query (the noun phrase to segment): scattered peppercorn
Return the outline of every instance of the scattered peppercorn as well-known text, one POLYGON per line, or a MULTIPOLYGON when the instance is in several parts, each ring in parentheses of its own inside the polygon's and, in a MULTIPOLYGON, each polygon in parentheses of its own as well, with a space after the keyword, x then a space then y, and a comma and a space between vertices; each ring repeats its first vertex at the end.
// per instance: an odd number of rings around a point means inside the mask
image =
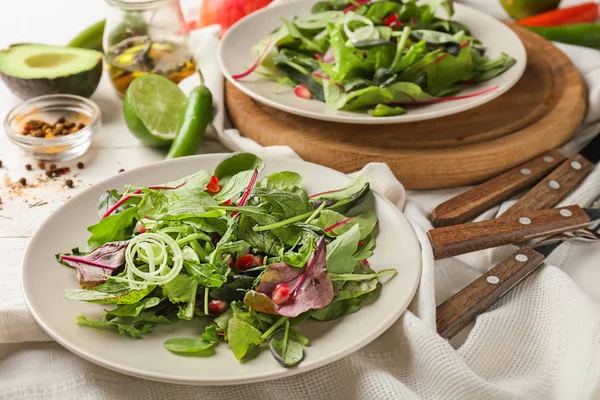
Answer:
POLYGON ((72 180, 71 179, 67 179, 65 182, 65 185, 70 188, 73 188, 74 185, 72 180))
POLYGON ((23 177, 19 179, 19 183, 23 186, 26 186, 27 182, 25 178, 23 177))
POLYGON ((45 169, 45 162, 43 161, 38 161, 37 164, 38 168, 41 169, 45 169))
POLYGON ((0 168, 2 168, 2 164, 3 166, 1 159, 0 161, 0 168))
POLYGON ((74 133, 85 127, 85 124, 68 121, 63 117, 60 117, 54 125, 40 120, 33 119, 28 121, 24 124, 20 133, 27 136, 37 137, 52 138, 63 136, 74 133))
POLYGON ((56 170, 57 168, 56 164, 51 164, 49 167, 50 170, 56 170))
POLYGON ((26 170, 30 171, 32 170, 32 166, 30 164, 26 164, 25 166, 26 170))
POLYGON ((124 169, 119 169, 119 171, 117 172, 121 173, 125 171, 124 169))
POLYGON ((85 167, 83 162, 78 162, 77 164, 77 168, 82 169, 85 167))

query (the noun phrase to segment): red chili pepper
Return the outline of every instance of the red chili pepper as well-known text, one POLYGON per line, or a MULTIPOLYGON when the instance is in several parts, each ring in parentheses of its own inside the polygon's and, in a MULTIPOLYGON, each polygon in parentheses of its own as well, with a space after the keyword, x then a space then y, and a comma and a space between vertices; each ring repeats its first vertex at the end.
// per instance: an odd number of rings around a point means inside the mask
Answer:
POLYGON ((220 204, 226 206, 231 206, 232 204, 232 202, 230 198, 229 200, 228 200, 224 202, 220 204))
POLYGON ((220 192, 221 189, 219 185, 219 181, 217 176, 212 176, 209 183, 207 184, 206 189, 209 193, 215 194, 219 192, 220 192))
POLYGON ((397 27, 402 26, 402 23, 399 18, 398 14, 395 13, 388 15, 383 21, 384 24, 389 27, 393 28, 397 27))
POLYGON ((592 22, 596 21, 599 15, 599 8, 597 3, 593 2, 589 2, 578 5, 550 11, 517 21, 517 24, 525 26, 536 26, 541 27, 592 22))
POLYGON ((255 265, 255 259, 253 255, 251 254, 247 254, 238 258, 235 263, 235 268, 240 271, 244 271, 254 267, 255 265))

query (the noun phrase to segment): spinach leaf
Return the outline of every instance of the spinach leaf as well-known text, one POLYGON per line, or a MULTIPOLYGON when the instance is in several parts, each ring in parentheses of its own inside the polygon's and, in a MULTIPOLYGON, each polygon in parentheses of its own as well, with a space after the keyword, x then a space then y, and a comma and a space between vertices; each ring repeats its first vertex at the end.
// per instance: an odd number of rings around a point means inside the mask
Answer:
POLYGON ((277 189, 265 189, 257 188, 254 192, 255 195, 259 197, 264 207, 269 209, 269 214, 281 219, 285 219, 307 212, 309 209, 308 199, 304 191, 300 191, 296 193, 277 189))
POLYGON ((218 177, 220 186, 225 187, 230 179, 239 172, 246 171, 254 171, 255 169, 262 170, 264 166, 264 161, 255 155, 250 153, 236 153, 226 158, 218 164, 213 174, 218 177))
POLYGON ((354 257, 354 253, 356 252, 360 238, 360 229, 358 225, 354 225, 351 229, 336 238, 334 241, 327 245, 327 271, 331 273, 340 274, 351 273, 355 268, 358 260, 354 257))
POLYGON ((375 213, 371 211, 367 211, 356 216, 348 217, 334 211, 328 210, 323 210, 320 215, 318 220, 312 222, 322 228, 327 235, 331 237, 336 237, 348 231, 355 225, 359 225, 360 235, 359 240, 362 240, 371 234, 377 223, 377 218, 375 213))
POLYGON ((232 199, 241 193, 243 193, 248 186, 254 173, 254 170, 249 170, 245 171, 242 171, 236 174, 227 181, 226 185, 222 188, 220 192, 213 197, 216 202, 223 202, 232 199))
POLYGON ((378 39, 373 39, 358 41, 354 43, 353 44, 356 49, 363 50, 370 50, 378 47, 385 46, 390 46, 395 47, 394 43, 390 41, 385 39, 380 38, 378 39))
POLYGON ((472 75, 467 78, 466 81, 483 82, 489 80, 501 74, 513 66, 516 62, 516 60, 504 53, 495 59, 490 59, 489 57, 481 56, 478 50, 472 49, 471 54, 473 61, 475 70, 472 75))
POLYGON ((365 16, 371 20, 376 24, 383 24, 384 19, 391 14, 400 12, 402 5, 401 3, 390 1, 380 1, 378 2, 374 2, 368 9, 365 16))
POLYGON ((95 225, 88 227, 88 231, 92 234, 88 240, 88 247, 92 250, 108 242, 116 242, 131 239, 135 224, 139 218, 138 207, 134 206, 126 209, 119 213, 103 219, 95 225))
POLYGON ((315 194, 309 197, 313 200, 325 200, 340 201, 349 198, 358 193, 362 190, 364 186, 368 184, 368 177, 360 176, 355 178, 342 188, 338 189, 315 194))
POLYGON ((357 251, 354 255, 355 260, 364 260, 369 258, 373 255, 376 244, 375 240, 373 236, 370 235, 363 239, 363 245, 359 247, 357 251))
POLYGON ((283 338, 279 340, 274 338, 270 342, 270 349, 271 353, 276 360, 285 367, 292 367, 298 364, 304 357, 304 345, 292 335, 290 335, 290 324, 289 320, 285 320, 285 329, 283 338))
POLYGON ((406 110, 403 108, 398 106, 394 107, 391 107, 384 104, 378 104, 373 110, 369 110, 368 113, 370 115, 376 117, 395 116, 405 114, 406 110))
POLYGON ((289 190, 295 187, 302 188, 302 179, 301 175, 295 172, 288 171, 284 171, 271 174, 261 180, 257 185, 258 188, 274 189, 285 190, 289 190))
MULTIPOLYGON (((101 218, 105 215, 106 212, 122 198, 122 195, 115 189, 106 191, 99 199, 98 208, 98 217, 101 218)), ((115 215, 127 208, 133 207, 135 205, 139 204, 141 199, 138 197, 133 197, 122 205, 113 211, 113 215, 115 215)))
POLYGON ((202 338, 174 338, 164 341, 164 347, 168 350, 175 353, 193 353, 196 355, 211 355, 211 353, 206 354, 206 351, 212 348, 214 344, 202 338))

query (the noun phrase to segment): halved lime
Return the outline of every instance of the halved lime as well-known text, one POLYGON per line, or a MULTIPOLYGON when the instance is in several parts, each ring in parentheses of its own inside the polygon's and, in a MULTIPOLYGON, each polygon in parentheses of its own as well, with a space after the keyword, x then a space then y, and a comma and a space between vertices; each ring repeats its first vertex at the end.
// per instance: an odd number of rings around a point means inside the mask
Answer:
POLYGON ((132 81, 125 94, 123 111, 126 123, 130 131, 147 146, 158 147, 169 145, 175 137, 180 123, 185 112, 185 107, 187 98, 183 91, 174 83, 162 76, 154 74, 146 74, 138 77, 132 81))

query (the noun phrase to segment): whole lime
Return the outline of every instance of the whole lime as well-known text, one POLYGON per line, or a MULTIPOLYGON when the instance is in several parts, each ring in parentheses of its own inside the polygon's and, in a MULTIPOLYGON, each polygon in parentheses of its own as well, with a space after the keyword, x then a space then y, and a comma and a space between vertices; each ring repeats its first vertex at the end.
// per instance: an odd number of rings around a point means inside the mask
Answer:
POLYGON ((526 18, 558 8, 561 0, 499 0, 506 11, 512 18, 517 20, 526 18))
POLYGON ((168 79, 162 76, 154 74, 146 74, 138 77, 132 81, 125 94, 123 108, 125 122, 130 131, 145 145, 153 147, 160 147, 169 145, 175 137, 180 123, 185 112, 187 97, 179 87, 168 79))

